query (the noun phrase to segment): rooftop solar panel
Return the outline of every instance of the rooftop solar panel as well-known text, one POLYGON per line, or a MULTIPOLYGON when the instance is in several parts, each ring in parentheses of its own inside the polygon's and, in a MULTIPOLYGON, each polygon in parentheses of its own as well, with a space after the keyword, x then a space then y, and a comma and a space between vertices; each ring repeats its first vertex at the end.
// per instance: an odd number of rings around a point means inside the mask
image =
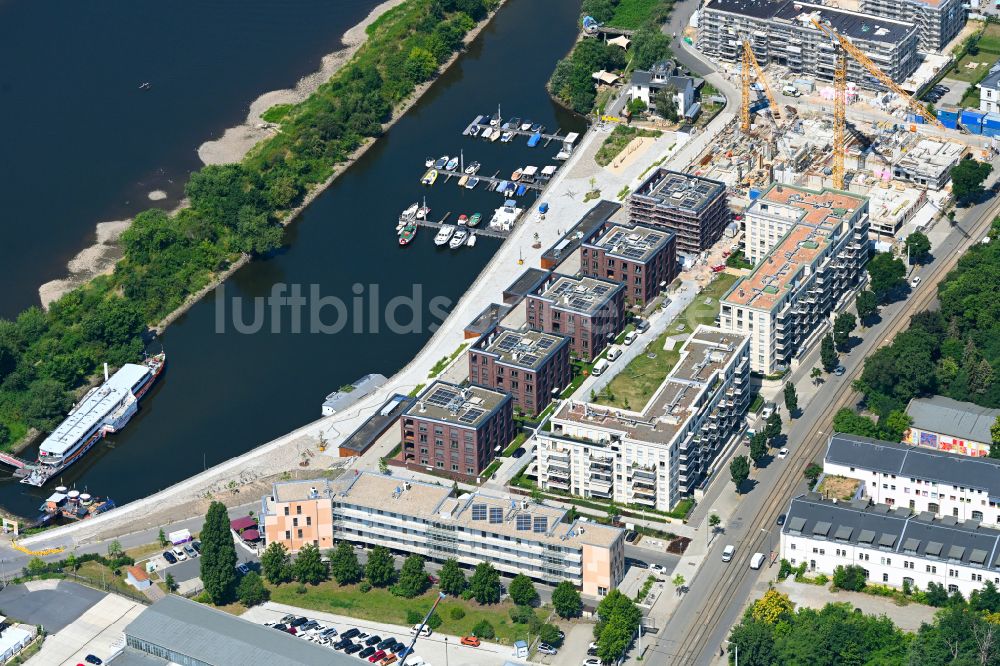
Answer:
POLYGON ((519 531, 526 531, 531 529, 532 517, 528 514, 518 514, 516 517, 516 529, 519 531))
POLYGON ((547 532, 547 517, 535 517, 534 520, 533 532, 538 533, 543 533, 547 532))
POLYGON ((474 423, 487 413, 483 410, 475 408, 470 408, 459 418, 459 422, 470 424, 474 423))
POLYGON ((487 516, 487 504, 472 504, 472 520, 485 520, 487 516))
POLYGON ((489 507, 489 524, 498 524, 502 523, 503 514, 503 510, 498 507, 489 507))

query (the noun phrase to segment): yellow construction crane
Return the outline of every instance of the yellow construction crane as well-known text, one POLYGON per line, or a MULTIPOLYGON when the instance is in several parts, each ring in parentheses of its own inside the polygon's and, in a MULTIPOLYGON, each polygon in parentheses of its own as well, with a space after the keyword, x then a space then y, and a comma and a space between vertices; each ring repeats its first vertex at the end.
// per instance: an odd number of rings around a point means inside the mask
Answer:
POLYGON ((763 85, 765 93, 770 105, 774 119, 780 119, 778 106, 760 66, 753 52, 749 40, 743 39, 742 69, 742 95, 741 118, 741 129, 745 133, 750 131, 750 92, 751 82, 750 73, 751 67, 755 71, 759 82, 763 85))

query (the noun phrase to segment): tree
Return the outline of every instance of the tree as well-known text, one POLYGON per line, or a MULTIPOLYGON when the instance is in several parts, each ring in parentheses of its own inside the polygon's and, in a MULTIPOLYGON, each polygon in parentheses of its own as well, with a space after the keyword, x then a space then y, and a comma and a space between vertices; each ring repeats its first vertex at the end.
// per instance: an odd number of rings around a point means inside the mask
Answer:
POLYGON ((817 385, 822 382, 822 370, 818 367, 813 367, 810 373, 810 377, 815 385, 817 385))
POLYGON ((850 339, 851 333, 856 329, 856 317, 850 313, 845 312, 837 315, 835 318, 833 332, 836 351, 844 353, 850 351, 850 339))
POLYGON ((397 581, 391 590, 393 594, 408 598, 416 597, 426 591, 430 583, 425 568, 424 558, 419 555, 411 555, 405 559, 397 581))
POLYGON ((676 574, 671 581, 679 595, 684 585, 686 581, 684 576, 680 574, 676 574))
POLYGON ((365 574, 370 584, 376 587, 387 587, 395 580, 396 574, 393 558, 391 552, 383 546, 377 546, 370 551, 365 568, 365 574))
POLYGON ((481 604, 491 604, 500 602, 501 589, 499 572, 488 562, 482 562, 476 566, 474 573, 469 583, 469 588, 473 597, 481 604))
POLYGON ((772 628, 762 623, 744 618, 743 622, 735 626, 730 635, 728 649, 731 664, 733 661, 733 656, 738 651, 741 664, 748 666, 770 666, 778 662, 774 659, 775 641, 772 628))
POLYGON ((931 245, 929 238, 923 233, 919 231, 915 231, 908 235, 905 241, 905 248, 911 262, 920 263, 930 255, 931 245))
POLYGON ((160 527, 158 535, 158 542, 161 547, 165 547, 168 543, 164 530, 160 527))
POLYGON ((171 573, 167 573, 165 577, 164 582, 169 592, 175 592, 179 587, 174 577, 171 573))
POLYGON ((927 588, 925 595, 928 604, 935 607, 941 607, 947 604, 948 598, 947 590, 941 584, 934 582, 929 582, 927 588))
POLYGON ((236 565, 238 560, 230 527, 229 517, 225 505, 217 501, 213 501, 208 510, 201 534, 200 576, 206 591, 214 604, 222 605, 231 601, 236 588, 237 578, 236 565))
POLYGON ((264 585, 260 575, 253 571, 250 571, 242 577, 237 588, 237 597, 244 606, 249 607, 263 603, 269 599, 269 592, 264 585))
POLYGON ((819 465, 815 463, 810 463, 803 472, 804 475, 807 480, 810 490, 815 486, 816 482, 823 471, 823 468, 819 465))
POLYGON ((622 618, 614 617, 606 623, 597 642, 597 655, 603 663, 615 663, 624 654, 632 640, 634 632, 622 618))
POLYGON ((864 570, 861 566, 855 565, 839 565, 834 569, 833 580, 833 585, 840 589, 854 591, 861 591, 866 586, 866 575, 864 570))
POLYGON ((894 410, 879 421, 879 433, 881 438, 892 441, 902 441, 905 433, 912 424, 912 418, 903 410, 894 410))
POLYGON ((53 379, 43 378, 31 382, 20 402, 20 409, 25 421, 29 426, 45 431, 51 431, 62 420, 72 404, 72 400, 68 392, 64 390, 62 383, 53 379))
POLYGON ((552 596, 552 604, 557 614, 564 619, 569 619, 579 616, 582 610, 582 600, 579 591, 571 582, 564 580, 559 583, 554 590, 552 596))
POLYGON ((979 612, 992 613, 1000 612, 1000 593, 992 581, 987 580, 982 588, 971 593, 969 600, 970 607, 979 612))
POLYGON ((782 421, 780 416, 776 410, 769 415, 766 421, 763 433, 767 438, 767 439, 773 443, 773 440, 781 435, 782 427, 782 421))
POLYGON ((783 392, 784 396, 784 402, 791 418, 798 409, 798 398, 796 389, 793 383, 790 382, 785 385, 783 392))
POLYGON ((244 254, 260 256, 282 245, 283 227, 276 223, 271 221, 266 213, 256 211, 249 207, 244 207, 238 212, 235 232, 233 238, 233 249, 244 254))
POLYGON ((786 619, 794 610, 794 605, 787 595, 783 594, 772 588, 765 592, 764 596, 756 601, 751 607, 750 612, 751 617, 756 621, 771 625, 776 624, 779 620, 786 619))
POLYGON ((404 70, 407 76, 415 83, 420 83, 429 80, 437 71, 438 63, 433 53, 423 48, 417 47, 413 47, 409 53, 404 66, 404 70))
POLYGON ((122 546, 119 540, 115 539, 107 547, 108 558, 113 560, 120 558, 124 553, 122 546))
POLYGON ((711 528, 715 532, 719 531, 719 527, 721 524, 721 519, 718 515, 713 513, 709 516, 708 523, 711 528))
POLYGON ((637 69, 647 70, 654 64, 671 56, 670 37, 662 32, 659 25, 647 23, 633 34, 633 42, 631 52, 633 56, 633 63, 637 69))
POLYGON ((667 86, 657 91, 653 97, 653 103, 657 112, 661 117, 670 122, 677 122, 679 118, 678 108, 676 98, 677 90, 672 86, 667 86))
POLYGON ((442 592, 451 596, 458 596, 467 588, 468 584, 464 574, 460 566, 455 558, 450 558, 444 562, 439 574, 439 587, 442 592))
POLYGON ((761 459, 766 455, 768 446, 767 445, 767 436, 763 433, 756 433, 750 440, 750 457, 754 464, 759 467, 761 459))
POLYGON ((495 631, 492 624, 488 620, 483 619, 473 627, 472 634, 477 637, 483 639, 493 639, 495 636, 495 631))
POLYGON ((736 489, 738 494, 742 485, 749 477, 750 466, 747 456, 737 456, 732 459, 730 466, 731 477, 736 489))
POLYGON ((833 336, 829 333, 822 338, 820 353, 822 367, 825 372, 833 372, 839 364, 838 356, 835 347, 833 336))
POLYGON ((874 293, 869 290, 864 290, 858 293, 856 300, 856 307, 860 321, 863 325, 878 313, 878 304, 874 293))
POLYGON ((357 556, 353 547, 348 542, 342 541, 338 544, 337 550, 333 551, 330 557, 330 564, 331 572, 335 580, 341 585, 353 584, 361 580, 364 573, 363 569, 359 563, 357 556))
POLYGON ((906 273, 906 266, 902 260, 893 256, 891 252, 877 253, 869 259, 866 269, 870 278, 870 289, 874 294, 878 303, 886 303, 890 295, 905 284, 904 278, 906 273))
POLYGON ((984 191, 982 185, 993 169, 991 164, 980 162, 972 158, 962 160, 952 169, 951 173, 953 194, 959 204, 965 204, 981 195, 984 191))
POLYGON ((284 544, 278 541, 274 541, 268 545, 261 557, 261 569, 267 581, 274 585, 286 582, 291 579, 291 573, 290 556, 284 544))
POLYGON ((513 602, 518 605, 531 606, 535 604, 539 601, 539 595, 530 579, 525 574, 519 574, 512 579, 509 588, 509 593, 513 602))
POLYGON ((378 465, 379 473, 385 475, 389 475, 389 467, 386 458, 383 457, 379 459, 378 465))
POLYGON ((326 564, 322 562, 322 558, 318 547, 312 544, 307 544, 300 549, 294 561, 292 568, 294 578, 299 582, 317 585, 328 578, 328 570, 326 564))
POLYGON ((559 629, 555 625, 546 623, 541 626, 539 632, 539 640, 542 642, 554 647, 558 647, 563 641, 563 637, 559 629))
POLYGON ((878 427, 871 419, 860 415, 849 408, 845 407, 840 409, 835 415, 833 422, 833 428, 835 432, 858 435, 864 437, 877 438, 879 433, 878 427))
POLYGON ((632 98, 627 104, 628 115, 635 115, 646 111, 648 107, 646 103, 640 98, 632 98))

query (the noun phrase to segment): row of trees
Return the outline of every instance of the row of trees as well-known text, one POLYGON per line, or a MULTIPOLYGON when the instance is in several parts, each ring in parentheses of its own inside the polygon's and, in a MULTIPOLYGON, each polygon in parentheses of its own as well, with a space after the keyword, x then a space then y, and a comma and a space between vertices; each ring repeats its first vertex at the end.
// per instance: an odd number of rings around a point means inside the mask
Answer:
POLYGON ((463 46, 466 33, 496 5, 496 0, 411 0, 384 15, 370 27, 367 45, 332 79, 301 104, 280 109, 281 132, 256 148, 241 164, 208 166, 193 174, 184 189, 191 206, 171 215, 156 209, 140 213, 121 239, 123 255, 112 276, 103 276, 71 292, 52 305, 48 312, 32 307, 12 321, 0 320, 0 448, 21 438, 29 428, 49 431, 72 405, 72 390, 80 387, 105 361, 114 366, 140 358, 148 325, 158 321, 242 255, 261 255, 281 245, 285 212, 299 203, 307 190, 321 182, 367 138, 379 136, 394 107, 411 94, 416 86, 434 76, 439 65, 463 46))
MULTIPOLYGON (((738 647, 740 664, 756 665, 813 664, 817 666, 848 664, 910 665, 933 666, 949 664, 1000 664, 1000 591, 989 581, 966 601, 959 591, 949 595, 942 584, 931 583, 925 593, 906 586, 903 593, 916 601, 941 608, 932 622, 923 624, 915 634, 902 632, 885 616, 876 617, 853 611, 849 603, 827 604, 822 610, 796 609, 787 596, 771 589, 747 609, 741 622, 733 630, 730 637, 729 658, 732 664, 738 647)), ((841 589, 860 590, 866 586, 864 570, 856 564, 837 568, 833 577, 834 586, 841 589)))
MULTIPOLYGON (((778 412, 774 411, 768 418, 763 429, 752 436, 749 442, 749 456, 735 456, 730 462, 730 475, 738 494, 743 484, 749 477, 751 460, 756 467, 760 467, 763 459, 768 454, 769 448, 775 446, 777 439, 782 435, 782 421, 778 412)), ((786 391, 786 405, 791 394, 793 398, 792 403, 797 407, 797 397, 794 392, 794 386, 790 385, 792 389, 791 393, 786 391)))
POLYGON ((615 588, 607 594, 598 605, 597 610, 598 620, 594 628, 594 634, 597 645, 597 656, 604 663, 616 663, 624 654, 631 644, 639 628, 642 615, 637 605, 629 598, 615 588))

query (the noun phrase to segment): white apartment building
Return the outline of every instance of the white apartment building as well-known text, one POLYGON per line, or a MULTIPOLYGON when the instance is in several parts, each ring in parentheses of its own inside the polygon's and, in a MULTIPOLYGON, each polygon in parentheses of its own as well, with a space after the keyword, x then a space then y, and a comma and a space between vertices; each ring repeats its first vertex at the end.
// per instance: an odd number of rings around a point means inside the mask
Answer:
POLYGON ((937 516, 951 517, 964 521, 972 520, 1000 528, 1000 460, 983 457, 972 457, 900 443, 880 441, 854 435, 836 434, 830 436, 824 462, 824 474, 841 476, 861 481, 863 495, 875 502, 893 507, 900 506, 915 512, 928 512, 937 516))
POLYGON ((582 589, 584 594, 600 598, 616 587, 624 577, 624 531, 579 519, 567 523, 567 510, 559 507, 480 492, 454 497, 452 487, 405 480, 379 474, 365 472, 345 475, 335 480, 322 479, 276 483, 271 495, 263 498, 261 515, 267 543, 279 540, 292 550, 282 517, 332 513, 332 521, 317 520, 314 535, 318 543, 350 542, 368 547, 383 546, 402 554, 417 554, 439 562, 453 558, 468 569, 487 561, 504 574, 522 574, 551 585, 567 579, 582 589))
POLYGON ((980 111, 987 113, 996 113, 1000 112, 1000 69, 995 66, 988 75, 977 86, 980 90, 980 111))
POLYGON ((747 337, 701 325, 682 346, 679 361, 648 402, 636 412, 577 401, 565 401, 551 419, 551 430, 538 432, 538 481, 542 488, 569 492, 580 497, 614 501, 619 504, 645 506, 668 512, 682 497, 692 495, 707 482, 717 454, 741 427, 749 399, 749 350, 747 337))
POLYGON ((780 556, 795 566, 805 561, 809 570, 832 575, 837 566, 859 565, 865 570, 869 582, 902 588, 905 582, 924 591, 931 582, 942 585, 950 592, 959 591, 966 597, 989 580, 1000 586, 1000 531, 983 527, 975 520, 961 522, 952 516, 938 517, 928 512, 915 514, 906 507, 893 508, 883 504, 870 504, 865 500, 842 502, 824 499, 814 492, 793 498, 780 534, 780 556))
POLYGON ((869 222, 867 198, 828 188, 818 191, 776 183, 745 211, 747 257, 756 264, 753 272, 736 283, 721 301, 720 326, 723 330, 749 335, 751 340, 751 367, 756 373, 771 375, 788 368, 793 360, 804 351, 811 337, 837 307, 841 298, 858 284, 863 275, 867 256, 869 222))

